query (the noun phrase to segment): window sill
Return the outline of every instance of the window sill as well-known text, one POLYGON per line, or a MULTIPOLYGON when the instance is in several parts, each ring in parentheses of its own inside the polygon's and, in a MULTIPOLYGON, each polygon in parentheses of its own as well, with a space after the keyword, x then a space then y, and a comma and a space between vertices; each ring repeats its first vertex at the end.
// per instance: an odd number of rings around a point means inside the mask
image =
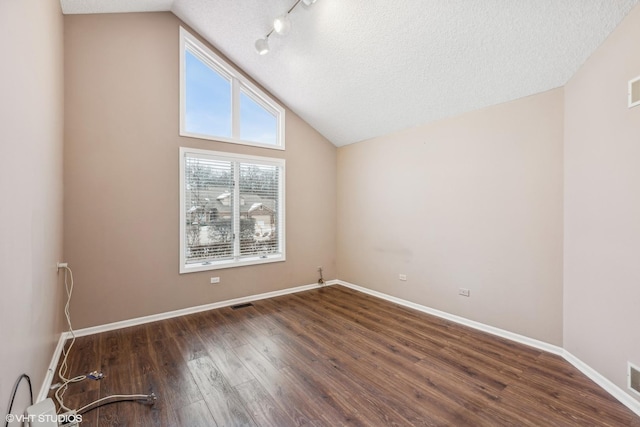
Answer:
POLYGON ((284 254, 279 254, 275 255, 268 255, 265 257, 250 257, 235 259, 230 259, 208 262, 210 263, 198 263, 181 265, 180 274, 184 274, 188 273, 206 271, 222 269, 271 263, 278 262, 282 262, 286 260, 284 254))

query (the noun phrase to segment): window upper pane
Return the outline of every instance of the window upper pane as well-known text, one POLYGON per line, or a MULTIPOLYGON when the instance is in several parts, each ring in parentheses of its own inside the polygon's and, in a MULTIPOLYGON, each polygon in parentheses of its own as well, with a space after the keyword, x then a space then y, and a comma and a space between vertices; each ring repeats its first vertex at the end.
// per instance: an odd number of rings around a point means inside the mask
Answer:
POLYGON ((284 150, 285 128, 285 109, 242 74, 187 31, 180 28, 180 135, 211 140, 284 150))
POLYGON ((231 137, 232 133, 231 101, 232 97, 231 81, 221 75, 190 52, 185 51, 185 69, 186 73, 185 82, 186 120, 185 125, 187 132, 198 134, 231 137))
POLYGON ((240 96, 240 138, 244 140, 273 145, 277 144, 277 135, 278 129, 276 116, 261 105, 243 91, 240 96))

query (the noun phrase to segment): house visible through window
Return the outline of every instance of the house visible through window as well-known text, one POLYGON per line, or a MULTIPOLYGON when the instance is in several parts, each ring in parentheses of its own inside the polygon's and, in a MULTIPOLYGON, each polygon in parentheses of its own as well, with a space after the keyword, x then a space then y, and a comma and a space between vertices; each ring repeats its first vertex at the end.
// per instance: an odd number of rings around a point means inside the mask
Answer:
POLYGON ((283 108, 232 67, 181 27, 180 31, 181 61, 180 77, 181 81, 180 135, 284 150, 284 125, 285 113, 283 108))
POLYGON ((285 260, 284 237, 284 160, 252 156, 246 156, 202 150, 180 148, 181 190, 181 273, 285 260))

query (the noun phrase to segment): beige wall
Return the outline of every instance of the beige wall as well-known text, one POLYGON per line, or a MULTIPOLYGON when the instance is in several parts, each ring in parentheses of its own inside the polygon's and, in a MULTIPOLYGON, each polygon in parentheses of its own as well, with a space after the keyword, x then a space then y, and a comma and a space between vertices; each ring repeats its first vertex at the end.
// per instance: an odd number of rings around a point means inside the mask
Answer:
POLYGON ((562 345, 562 222, 563 90, 558 89, 544 93, 387 136, 340 148, 338 152, 338 278, 450 313, 558 345, 562 345), (460 287, 471 289, 470 298, 457 295, 460 287), (407 282, 397 280, 400 273, 407 275, 407 282))
MULTIPOLYGON (((59 2, 36 0, 0 0, 0 56, 2 60, 0 67, 0 198, 0 290, 0 337, 2 344, 0 355, 0 398, 3 424, 6 405, 15 380, 23 372, 31 376, 36 398, 61 330, 62 296, 63 287, 56 271, 56 262, 62 259, 62 166, 63 120, 63 21, 59 2)), ((21 414, 28 404, 28 387, 24 382, 12 413, 21 414)))
POLYGON ((631 13, 570 81, 565 88, 565 225, 564 330, 565 348, 626 391, 627 360, 640 367, 640 213, 640 107, 627 109, 627 81, 640 75, 640 7, 636 6, 631 13))
POLYGON ((91 15, 65 16, 65 253, 76 274, 75 300, 72 307, 76 327, 85 327, 317 282, 317 266, 324 266, 326 278, 335 278, 335 222, 336 148, 288 109, 286 113, 286 152, 179 137, 179 20, 170 13, 91 15), (178 150, 180 146, 280 157, 287 159, 286 184, 287 262, 179 275, 179 173, 178 150), (221 285, 210 285, 210 276, 220 276, 221 285))

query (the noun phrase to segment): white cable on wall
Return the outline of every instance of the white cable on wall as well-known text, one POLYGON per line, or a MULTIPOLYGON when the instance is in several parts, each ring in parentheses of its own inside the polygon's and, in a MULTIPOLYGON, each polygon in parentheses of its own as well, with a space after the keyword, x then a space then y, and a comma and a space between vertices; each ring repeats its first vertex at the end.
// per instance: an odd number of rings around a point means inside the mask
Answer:
POLYGON ((61 386, 55 391, 55 397, 59 404, 58 413, 62 408, 66 411, 71 411, 71 409, 65 406, 63 400, 64 395, 70 383, 79 382, 87 378, 85 374, 68 379, 66 376, 68 369, 67 359, 76 339, 75 333, 72 326, 70 312, 70 303, 73 291, 74 282, 73 277, 73 273, 66 263, 59 263, 58 267, 64 269, 64 282, 67 295, 67 299, 64 310, 66 320, 72 339, 69 347, 65 350, 64 345, 62 350, 64 356, 58 372, 58 376, 63 382, 61 386))
POLYGON ((68 327, 72 338, 69 347, 65 350, 64 345, 62 350, 64 356, 59 368, 58 375, 62 383, 54 394, 59 405, 58 412, 63 409, 67 412, 73 412, 79 413, 98 408, 95 404, 104 403, 113 403, 124 400, 140 400, 144 399, 144 403, 148 403, 153 404, 157 397, 152 393, 148 395, 141 394, 123 395, 112 395, 101 398, 84 406, 77 410, 74 410, 64 405, 64 396, 69 384, 80 382, 88 378, 88 375, 81 375, 71 378, 66 377, 69 368, 67 360, 73 346, 76 340, 76 336, 72 326, 70 310, 70 305, 74 284, 73 273, 67 263, 58 263, 58 269, 64 269, 64 282, 67 295, 67 300, 64 308, 64 312, 68 327))

